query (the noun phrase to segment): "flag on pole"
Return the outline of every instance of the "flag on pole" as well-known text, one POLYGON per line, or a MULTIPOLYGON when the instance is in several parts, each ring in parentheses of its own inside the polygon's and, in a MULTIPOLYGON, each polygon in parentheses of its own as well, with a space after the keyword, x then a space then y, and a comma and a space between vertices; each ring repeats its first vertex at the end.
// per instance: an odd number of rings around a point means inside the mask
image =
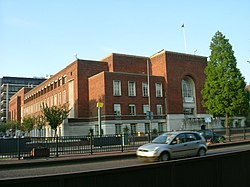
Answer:
POLYGON ((184 28, 184 24, 183 23, 181 27, 184 28))

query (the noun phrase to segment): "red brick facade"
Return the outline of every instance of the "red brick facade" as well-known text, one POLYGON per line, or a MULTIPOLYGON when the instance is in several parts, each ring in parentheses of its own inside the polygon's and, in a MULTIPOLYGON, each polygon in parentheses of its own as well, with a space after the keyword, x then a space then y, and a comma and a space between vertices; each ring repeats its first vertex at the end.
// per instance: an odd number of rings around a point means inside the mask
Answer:
POLYGON ((145 120, 145 114, 143 110, 143 105, 149 104, 149 98, 143 95, 143 91, 142 84, 148 82, 147 69, 147 65, 149 65, 150 74, 149 78, 150 86, 150 107, 155 116, 154 120, 158 119, 156 106, 161 104, 163 111, 162 116, 160 116, 160 120, 165 120, 165 123, 171 123, 167 121, 168 116, 172 114, 177 115, 181 114, 183 117, 183 105, 184 107, 182 84, 183 79, 187 78, 191 79, 194 84, 195 98, 194 106, 196 111, 193 115, 194 118, 205 115, 205 109, 202 105, 201 91, 205 81, 205 77, 204 70, 207 64, 206 57, 197 56, 165 51, 162 51, 150 57, 145 57, 120 54, 112 54, 99 61, 82 60, 78 59, 35 88, 26 93, 25 92, 16 94, 12 99, 10 105, 10 112, 13 113, 12 118, 18 120, 27 115, 40 113, 40 107, 42 103, 46 103, 50 106, 55 105, 61 105, 67 103, 72 110, 69 118, 82 118, 90 122, 97 119, 97 111, 96 102, 103 102, 104 106, 102 110, 103 118, 108 124, 108 120, 115 120, 114 109, 114 104, 120 104, 122 114, 121 119, 131 120, 136 119, 145 120), (121 95, 114 97, 114 81, 120 81, 121 85, 121 95), (136 92, 134 96, 129 96, 129 82, 133 82, 136 92), (130 103, 136 106, 136 115, 131 117, 129 109, 130 103), (156 92, 156 85, 162 85, 162 95, 159 97, 156 92), (19 96, 22 103, 19 105, 19 96))

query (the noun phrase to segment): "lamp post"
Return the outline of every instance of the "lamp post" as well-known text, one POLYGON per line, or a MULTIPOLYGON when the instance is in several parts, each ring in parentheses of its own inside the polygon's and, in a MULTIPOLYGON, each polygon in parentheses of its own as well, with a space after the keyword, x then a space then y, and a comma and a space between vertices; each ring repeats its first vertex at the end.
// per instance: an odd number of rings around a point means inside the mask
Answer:
POLYGON ((99 133, 100 137, 102 135, 101 130, 102 132, 102 129, 101 124, 102 126, 101 121, 101 117, 102 113, 101 115, 101 110, 104 104, 102 103, 104 102, 97 102, 98 113, 98 117, 99 131, 99 133))

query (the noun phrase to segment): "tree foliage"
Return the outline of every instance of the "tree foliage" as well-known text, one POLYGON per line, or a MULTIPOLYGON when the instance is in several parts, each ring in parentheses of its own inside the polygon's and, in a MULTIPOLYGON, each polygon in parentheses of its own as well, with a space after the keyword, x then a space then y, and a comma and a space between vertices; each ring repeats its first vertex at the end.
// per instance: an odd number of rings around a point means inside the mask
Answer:
POLYGON ((249 100, 247 96, 247 92, 245 88, 246 84, 242 75, 240 71, 237 67, 237 62, 231 45, 229 42, 221 32, 217 31, 212 39, 210 46, 211 53, 209 61, 207 66, 205 70, 206 78, 204 89, 203 88, 202 93, 204 100, 204 106, 207 107, 209 113, 216 117, 221 116, 226 116, 225 126, 229 126, 229 118, 236 115, 241 115, 246 114, 249 107, 249 100))
POLYGON ((22 126, 22 130, 27 132, 30 133, 30 132, 34 127, 36 123, 36 118, 33 116, 30 115, 23 118, 22 126))
POLYGON ((56 136, 57 130, 57 128, 63 121, 68 115, 70 111, 71 110, 68 110, 66 106, 56 106, 48 107, 48 105, 47 104, 43 104, 42 106, 42 110, 44 117, 45 115, 46 120, 52 129, 54 130, 56 136))

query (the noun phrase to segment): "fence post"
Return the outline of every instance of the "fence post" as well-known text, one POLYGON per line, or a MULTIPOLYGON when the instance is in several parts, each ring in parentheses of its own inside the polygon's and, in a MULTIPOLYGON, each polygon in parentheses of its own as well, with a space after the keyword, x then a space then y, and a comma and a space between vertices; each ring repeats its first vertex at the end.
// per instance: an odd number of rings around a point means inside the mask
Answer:
POLYGON ((246 127, 243 127, 243 138, 245 141, 246 137, 246 127))
POLYGON ((20 147, 20 136, 18 136, 17 141, 17 146, 18 156, 18 160, 22 159, 21 158, 20 147))
POLYGON ((93 152, 93 144, 92 146, 93 142, 93 134, 91 132, 90 137, 90 153, 92 156, 93 152))
POLYGON ((124 137, 125 139, 123 132, 121 135, 121 151, 123 152, 124 151, 124 147, 123 146, 125 145, 125 141, 124 137))
POLYGON ((56 136, 56 157, 59 157, 58 142, 59 138, 57 134, 56 136))

